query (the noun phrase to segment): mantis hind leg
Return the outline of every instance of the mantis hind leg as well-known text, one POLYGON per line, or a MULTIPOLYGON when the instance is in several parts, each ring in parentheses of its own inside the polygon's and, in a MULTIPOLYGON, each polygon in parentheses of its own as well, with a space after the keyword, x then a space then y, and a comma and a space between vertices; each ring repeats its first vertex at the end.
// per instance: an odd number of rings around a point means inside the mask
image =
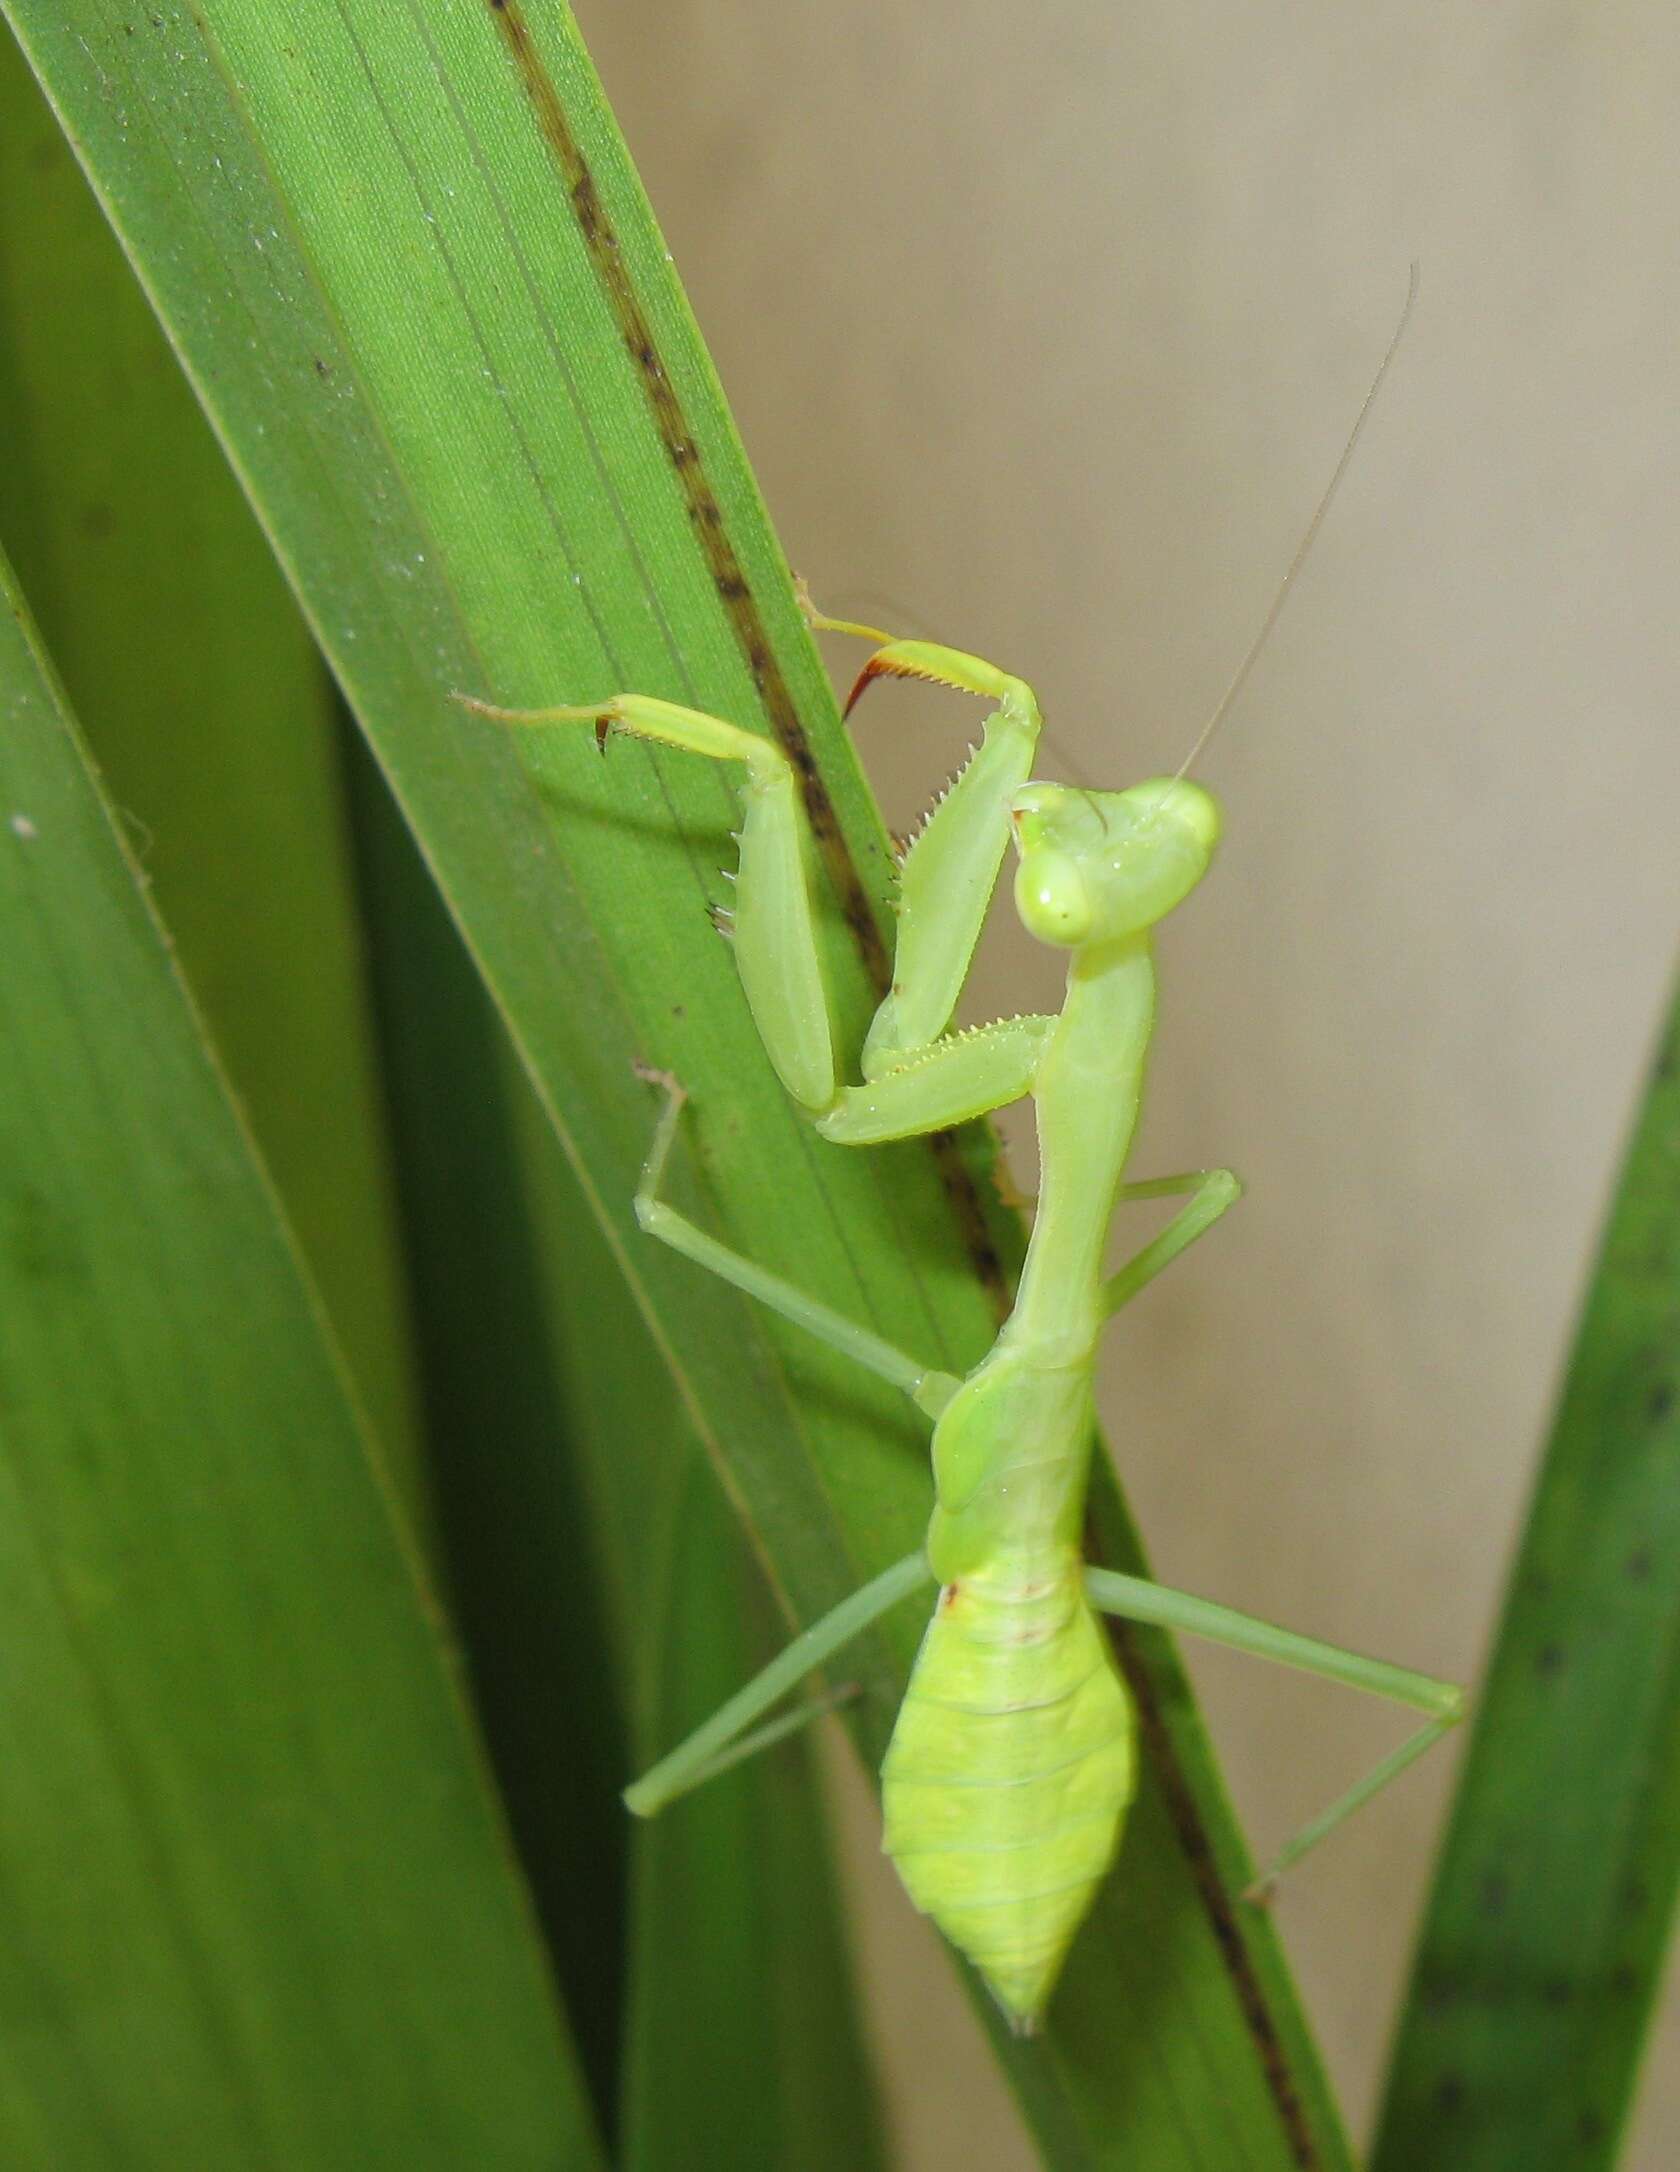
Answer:
POLYGON ((1348 1651, 1145 1579, 1113 1571, 1088 1569, 1086 1593, 1098 1611, 1191 1634, 1373 1694, 1427 1715, 1426 1724, 1289 1840, 1247 1893, 1251 1900, 1265 1900, 1284 1871, 1458 1724, 1465 1712, 1464 1692, 1456 1685, 1348 1651))
POLYGON ((924 1555, 918 1552, 903 1559, 851 1595, 799 1636, 692 1734, 624 1792, 625 1805, 637 1816, 652 1816, 670 1802, 735 1763, 784 1737, 831 1705, 834 1699, 811 1702, 759 1728, 754 1724, 802 1680, 904 1598, 933 1579, 924 1555))
POLYGON ((936 1416, 959 1385, 953 1376, 924 1364, 708 1235, 658 1196, 686 1098, 685 1089, 667 1073, 645 1073, 667 1096, 635 1196, 635 1210, 640 1227, 865 1368, 900 1388, 928 1415, 936 1416))

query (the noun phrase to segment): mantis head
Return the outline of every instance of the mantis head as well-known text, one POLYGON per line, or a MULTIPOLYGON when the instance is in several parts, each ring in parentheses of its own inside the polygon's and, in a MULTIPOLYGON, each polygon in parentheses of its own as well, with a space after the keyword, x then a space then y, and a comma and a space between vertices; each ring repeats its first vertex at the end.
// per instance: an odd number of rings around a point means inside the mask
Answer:
POLYGON ((1012 806, 1013 833, 1019 860, 1015 883, 1016 907, 1027 930, 1044 943, 1065 949, 1138 933, 1160 920, 1188 894, 1208 868, 1221 829, 1218 805, 1202 787, 1184 779, 1153 779, 1120 792, 1101 793, 1044 783, 1030 783, 1015 795, 1012 806))

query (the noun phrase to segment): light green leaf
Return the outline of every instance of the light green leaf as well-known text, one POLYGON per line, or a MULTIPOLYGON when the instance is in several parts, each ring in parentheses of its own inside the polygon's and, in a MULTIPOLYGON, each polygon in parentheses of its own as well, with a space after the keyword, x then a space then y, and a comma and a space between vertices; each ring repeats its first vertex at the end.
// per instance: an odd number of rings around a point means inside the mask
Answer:
MULTIPOLYGON (((693 1088, 695 1119, 676 1197, 766 1263, 947 1366, 972 1363, 998 1317, 1000 1222, 978 1203, 974 1143, 851 1156, 828 1151, 795 1121, 758 1055, 729 959, 705 916, 731 826, 726 781, 708 765, 619 746, 603 766, 584 735, 507 735, 462 716, 452 688, 528 702, 636 688, 717 708, 776 732, 801 766, 833 903, 826 946, 845 1014, 859 1024, 881 965, 886 840, 855 772, 718 390, 567 15, 495 0, 350 12, 330 0, 218 0, 131 16, 107 0, 8 0, 11 14, 227 442, 590 1197, 789 1611, 808 1619, 917 1540, 928 1502, 924 1439, 894 1402, 636 1237, 626 1210, 653 1108, 631 1059, 673 1067, 693 1088)), ((1159 1639, 1131 1636, 1125 1651, 1145 1701, 1152 1770, 1119 1871, 1079 1946, 1043 2043, 997 2046, 1050 2161, 1155 2166, 1338 2165, 1344 2146, 1268 1927, 1231 1898, 1247 1869, 1178 1675, 1159 1639)), ((917 1627, 908 1608, 856 1661, 868 1691, 857 1732, 878 1753, 917 1627)), ((1135 1564, 1114 1496, 1101 1490, 1093 1519, 1102 1559, 1135 1564)))

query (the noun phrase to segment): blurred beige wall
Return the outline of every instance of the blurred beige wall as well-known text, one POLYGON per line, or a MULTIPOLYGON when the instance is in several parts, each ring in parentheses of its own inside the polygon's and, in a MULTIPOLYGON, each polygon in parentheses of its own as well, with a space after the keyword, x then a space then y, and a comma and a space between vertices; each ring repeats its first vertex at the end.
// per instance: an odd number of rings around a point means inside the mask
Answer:
MULTIPOLYGON (((1177 762, 1259 621, 1349 427, 1419 257, 1423 287, 1408 340, 1315 557, 1205 774, 1228 808, 1222 866, 1163 941, 1163 1018, 1140 1170, 1230 1161, 1250 1185, 1241 1210, 1116 1329, 1106 1379, 1106 1420, 1162 1576, 1341 1641, 1467 1678, 1482 1653, 1602 1201, 1676 952, 1680 278, 1680 17, 1654 2, 1248 6, 1048 0, 1034 9, 852 0, 582 0, 582 14, 794 560, 829 604, 974 646, 1036 681, 1067 767, 1116 785, 1177 762)), ((1356 2123, 1366 2125, 1449 1771, 1445 1758, 1407 1780, 1296 1876, 1278 1914, 1356 2123)), ((898 1897, 880 1887, 868 1921, 908 2163, 976 2172, 1029 2160, 966 2058, 969 2034, 898 1897)), ((1234 1789, 1262 1852, 1394 1739, 1384 1714, 1271 1669, 1193 1655, 1234 1789)), ((951 767, 972 717, 892 688, 858 719, 866 758, 898 819, 951 767)), ((1680 2163, 1680 2019, 1671 2007, 1653 2042, 1632 2165, 1680 2163)), ((1005 943, 988 954, 987 1010, 1054 1000, 1049 963, 1005 943)))

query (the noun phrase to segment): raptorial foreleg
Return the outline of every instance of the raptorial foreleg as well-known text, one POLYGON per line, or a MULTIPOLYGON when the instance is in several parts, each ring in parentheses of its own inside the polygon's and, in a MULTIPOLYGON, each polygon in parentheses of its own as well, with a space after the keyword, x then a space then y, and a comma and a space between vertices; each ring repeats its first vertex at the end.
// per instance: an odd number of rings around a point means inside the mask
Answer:
POLYGON ((650 696, 618 694, 595 703, 517 711, 461 696, 466 706, 503 721, 529 727, 591 723, 603 741, 614 731, 743 766, 742 813, 732 937, 736 962, 758 1033, 777 1075, 794 1100, 812 1115, 831 1106, 840 1087, 831 1010, 817 945, 809 831, 794 771, 776 742, 716 717, 650 696))
POLYGON ((977 695, 996 704, 984 721, 982 741, 916 832, 900 861, 894 982, 876 1012, 862 1052, 862 1075, 873 1080, 930 1047, 946 1031, 961 992, 1008 847, 1013 798, 1031 774, 1042 724, 1031 686, 979 657, 935 642, 893 639, 875 629, 821 614, 801 592, 808 622, 817 628, 862 636, 879 644, 856 680, 846 706, 847 716, 868 686, 881 677, 913 678, 977 695))

